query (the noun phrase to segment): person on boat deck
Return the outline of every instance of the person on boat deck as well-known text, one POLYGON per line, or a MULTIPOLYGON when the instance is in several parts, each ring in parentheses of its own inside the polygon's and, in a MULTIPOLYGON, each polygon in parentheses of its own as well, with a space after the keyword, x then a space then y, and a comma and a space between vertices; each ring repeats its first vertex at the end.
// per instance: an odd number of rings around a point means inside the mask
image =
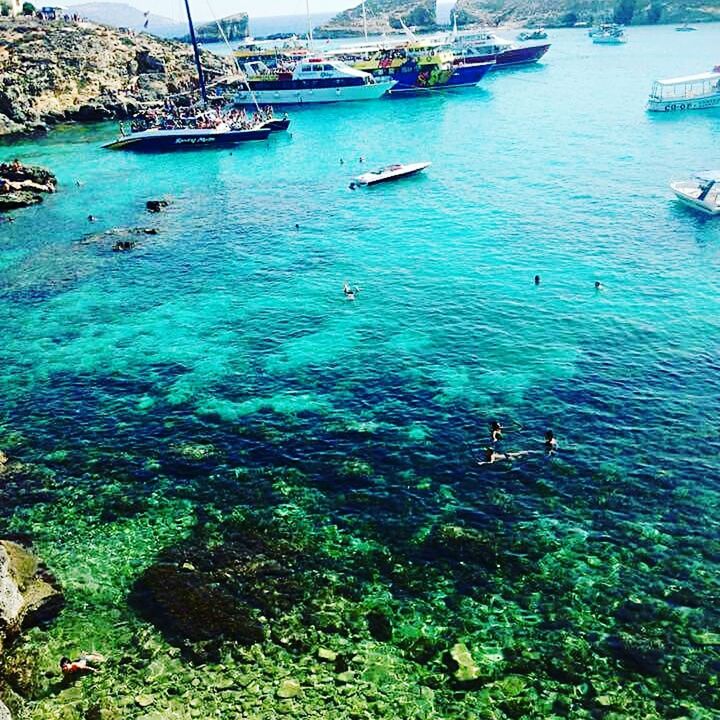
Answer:
POLYGON ((546 454, 551 455, 555 454, 558 449, 558 443, 556 439, 552 430, 548 430, 545 434, 545 450, 546 454))
POLYGON ((499 442, 502 438, 502 432, 503 428, 498 421, 495 420, 491 422, 491 438, 493 443, 499 442))
POLYGON ((98 668, 92 666, 102 662, 106 659, 102 655, 95 653, 84 653, 76 660, 72 661, 66 657, 62 657, 60 661, 60 667, 64 675, 69 675, 77 673, 92 672, 97 672, 98 668))
POLYGON ((497 452, 491 447, 487 447, 485 450, 485 457, 484 461, 478 461, 478 465, 492 464, 497 462, 510 461, 514 459, 528 455, 528 451, 509 452, 507 453, 497 452))

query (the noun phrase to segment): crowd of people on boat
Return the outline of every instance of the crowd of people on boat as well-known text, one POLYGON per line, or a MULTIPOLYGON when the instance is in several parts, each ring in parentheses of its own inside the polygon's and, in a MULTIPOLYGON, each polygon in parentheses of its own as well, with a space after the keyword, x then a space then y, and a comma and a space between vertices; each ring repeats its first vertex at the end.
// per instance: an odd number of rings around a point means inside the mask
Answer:
POLYGON ((121 124, 121 128, 125 134, 152 129, 166 130, 189 129, 218 129, 229 128, 233 130, 249 130, 273 119, 274 115, 272 106, 258 107, 253 114, 248 114, 244 108, 234 108, 230 109, 186 107, 176 105, 172 100, 167 100, 162 108, 151 108, 131 120, 129 128, 121 124))

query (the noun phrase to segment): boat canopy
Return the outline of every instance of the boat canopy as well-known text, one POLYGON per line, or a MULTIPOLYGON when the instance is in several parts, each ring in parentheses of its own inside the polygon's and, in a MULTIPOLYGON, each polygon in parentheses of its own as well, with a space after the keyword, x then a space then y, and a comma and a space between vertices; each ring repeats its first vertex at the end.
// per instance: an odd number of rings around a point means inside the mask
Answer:
POLYGON ((695 174, 693 177, 698 180, 702 182, 720 182, 720 170, 710 170, 706 171, 701 171, 695 174))
POLYGON ((714 82, 712 81, 720 80, 720 73, 714 72, 707 72, 694 75, 660 80, 656 81, 657 85, 664 86, 683 85, 695 83, 714 82))

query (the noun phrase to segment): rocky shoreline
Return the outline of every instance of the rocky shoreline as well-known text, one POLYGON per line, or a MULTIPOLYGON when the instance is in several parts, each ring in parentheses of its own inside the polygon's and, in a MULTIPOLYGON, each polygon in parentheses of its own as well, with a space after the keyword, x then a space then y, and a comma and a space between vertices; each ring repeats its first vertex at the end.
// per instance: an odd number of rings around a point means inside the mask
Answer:
POLYGON ((17 160, 9 163, 0 163, 0 213, 41 203, 44 194, 56 192, 57 184, 57 179, 53 173, 39 166, 25 166, 17 160))
MULTIPOLYGON (((46 132, 52 125, 69 121, 94 121, 128 117, 145 107, 159 103, 168 95, 193 92, 197 84, 191 48, 184 43, 159 39, 147 34, 137 34, 87 22, 45 21, 24 17, 14 19, 0 18, 0 138, 46 132)), ((223 58, 204 52, 203 60, 209 79, 224 74, 226 69, 223 58)))

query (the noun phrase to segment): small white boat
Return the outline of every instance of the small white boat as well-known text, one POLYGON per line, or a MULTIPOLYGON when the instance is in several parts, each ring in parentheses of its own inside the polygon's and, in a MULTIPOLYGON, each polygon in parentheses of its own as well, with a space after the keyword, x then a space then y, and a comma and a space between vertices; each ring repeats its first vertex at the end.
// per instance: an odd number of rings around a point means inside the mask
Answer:
POLYGON ((535 30, 530 30, 521 32, 518 36, 518 40, 522 42, 547 39, 548 35, 544 28, 540 28, 535 30))
POLYGON ((358 176, 354 179, 354 183, 367 186, 389 181, 413 175, 424 170, 432 164, 429 162, 419 162, 421 163, 399 164, 394 164, 358 176))
POLYGON ((715 68, 714 72, 708 72, 695 75, 654 81, 647 105, 647 111, 664 112, 680 110, 706 109, 720 106, 720 68, 715 68))
POLYGON ((696 31, 695 27, 691 26, 687 23, 684 24, 684 25, 676 27, 676 31, 681 32, 689 32, 696 31))
POLYGON ((616 29, 608 29, 592 34, 592 39, 594 44, 608 44, 612 45, 623 44, 627 42, 627 37, 621 27, 616 29))
POLYGON ((711 215, 720 215, 720 170, 715 171, 701 171, 688 180, 675 181, 670 184, 671 189, 682 203, 692 208, 711 215))

